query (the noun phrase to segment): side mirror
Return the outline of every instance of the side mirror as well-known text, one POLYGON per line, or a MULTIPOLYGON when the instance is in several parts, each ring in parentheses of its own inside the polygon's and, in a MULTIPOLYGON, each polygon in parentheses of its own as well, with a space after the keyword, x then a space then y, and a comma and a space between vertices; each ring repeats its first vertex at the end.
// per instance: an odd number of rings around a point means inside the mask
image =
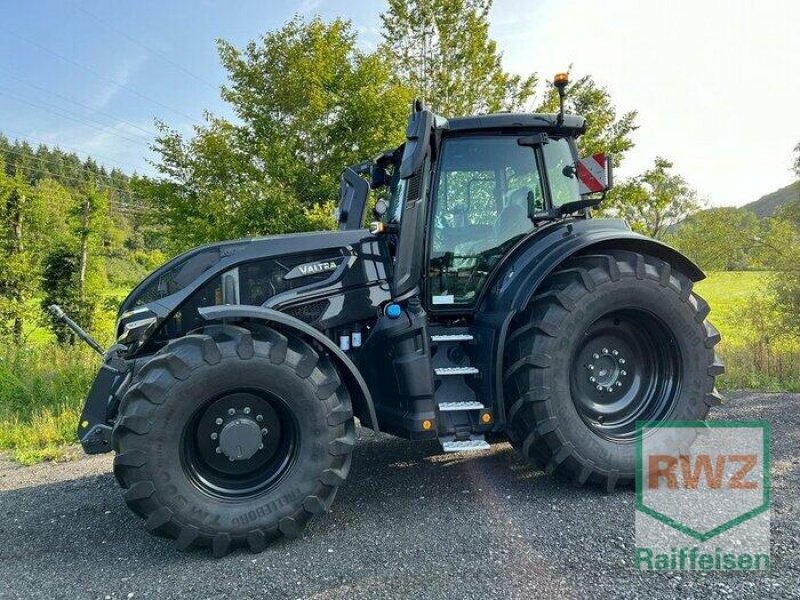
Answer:
POLYGON ((575 166, 575 171, 577 175, 579 184, 579 190, 581 195, 606 192, 613 187, 613 169, 611 156, 602 153, 598 153, 588 157, 578 160, 575 166))
POLYGON ((390 179, 386 169, 379 166, 372 166, 370 170, 370 188, 375 189, 389 185, 390 179))
POLYGON ((424 162, 426 152, 430 143, 431 132, 434 121, 433 113, 422 108, 421 103, 415 102, 415 110, 411 115, 408 122, 406 133, 406 141, 400 165, 399 175, 401 179, 407 179, 417 172, 424 162))
POLYGON ((383 198, 379 198, 376 202, 373 211, 374 214, 377 219, 381 219, 385 215, 388 210, 389 206, 387 202, 383 198))

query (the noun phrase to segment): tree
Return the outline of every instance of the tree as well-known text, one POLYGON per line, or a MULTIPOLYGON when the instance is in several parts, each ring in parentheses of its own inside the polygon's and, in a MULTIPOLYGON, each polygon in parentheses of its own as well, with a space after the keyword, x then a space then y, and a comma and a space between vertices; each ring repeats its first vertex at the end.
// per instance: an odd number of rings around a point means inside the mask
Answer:
POLYGON ((402 84, 410 88, 434 111, 449 116, 523 109, 534 95, 536 83, 536 75, 523 76, 510 74, 502 68, 502 56, 495 41, 489 37, 489 14, 493 0, 389 0, 388 9, 381 15, 383 43, 383 49, 391 55, 395 75, 402 84))
POLYGON ((39 263, 46 233, 45 224, 45 207, 40 196, 28 182, 26 177, 29 161, 23 158, 6 169, 0 169, 0 247, 0 333, 11 333, 15 342, 21 343, 25 319, 32 317, 28 301, 36 291, 39 273, 39 263))
MULTIPOLYGON (((577 140, 581 156, 587 156, 597 153, 611 153, 615 165, 619 166, 623 161, 626 152, 634 146, 631 135, 639 127, 636 123, 637 111, 627 111, 618 116, 618 112, 612 101, 610 93, 604 86, 600 85, 589 75, 584 75, 569 84, 565 90, 565 112, 582 115, 587 119, 588 131, 577 140)), ((542 101, 535 109, 539 112, 557 112, 559 108, 559 99, 557 91, 554 86, 548 86, 542 101)))
POLYGON ((739 208, 724 207, 704 210, 690 216, 686 220, 675 227, 675 231, 666 236, 670 243, 693 260, 703 269, 712 271, 729 270, 743 270, 760 266, 757 253, 761 246, 762 230, 759 220, 752 212, 739 208))
POLYGON ((343 168, 401 143, 412 93, 392 79, 385 55, 358 50, 351 24, 340 19, 326 24, 319 17, 307 23, 298 17, 240 50, 225 41, 218 42, 221 61, 231 80, 221 93, 237 116, 236 124, 211 115, 190 140, 162 125, 162 134, 157 143, 159 178, 141 180, 136 189, 151 199, 158 210, 157 218, 168 227, 172 251, 209 241, 253 235, 307 230, 320 225, 320 206, 330 215, 338 190, 338 177, 343 168))
POLYGON ((691 189, 683 177, 671 172, 674 164, 666 159, 657 156, 653 167, 640 175, 618 185, 610 192, 604 206, 605 212, 626 219, 634 230, 656 238, 663 238, 670 227, 678 223, 699 210, 701 206, 695 191, 691 189))
MULTIPOLYGON (((42 258, 42 277, 41 290, 45 293, 40 306, 45 310, 52 304, 58 304, 87 329, 92 329, 98 309, 102 306, 107 292, 108 284, 105 266, 104 243, 114 225, 108 214, 108 199, 106 193, 98 191, 96 185, 90 183, 73 196, 67 210, 67 229, 59 236, 55 237, 42 258)), ((72 334, 48 312, 48 323, 60 342, 74 341, 72 334)))
POLYGON ((794 160, 793 169, 797 177, 800 178, 800 142, 795 146, 794 151, 796 155, 794 160))
POLYGON ((55 272, 50 266, 54 253, 75 257, 75 272, 63 279, 59 302, 82 324, 89 326, 99 317, 106 316, 98 309, 108 300, 109 290, 106 268, 106 261, 114 261, 113 271, 115 288, 124 291, 142 278, 145 272, 164 259, 160 251, 151 249, 161 247, 157 229, 146 225, 141 216, 142 204, 133 194, 129 177, 117 169, 108 171, 90 158, 83 160, 75 155, 42 145, 35 148, 23 141, 11 141, 0 133, 0 335, 15 338, 17 343, 31 333, 32 327, 49 321, 40 304, 31 300, 50 295, 47 278, 55 272), (85 301, 79 303, 82 290, 85 301), (68 300, 71 293, 76 301, 68 300))
POLYGON ((765 245, 768 249, 765 253, 767 266, 774 272, 768 289, 774 301, 784 333, 800 336, 800 266, 800 205, 800 200, 796 200, 782 208, 771 220, 768 233, 765 237, 765 245))

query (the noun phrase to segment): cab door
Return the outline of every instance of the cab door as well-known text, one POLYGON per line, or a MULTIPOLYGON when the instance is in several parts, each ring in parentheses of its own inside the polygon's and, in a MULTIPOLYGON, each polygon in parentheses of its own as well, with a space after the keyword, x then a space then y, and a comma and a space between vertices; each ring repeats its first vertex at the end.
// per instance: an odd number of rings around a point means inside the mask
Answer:
POLYGON ((444 139, 432 194, 432 206, 429 227, 428 262, 425 288, 427 303, 432 312, 469 312, 475 304, 493 268, 514 243, 532 231, 535 226, 531 217, 549 204, 543 172, 543 159, 540 145, 522 145, 520 135, 470 135, 444 139))

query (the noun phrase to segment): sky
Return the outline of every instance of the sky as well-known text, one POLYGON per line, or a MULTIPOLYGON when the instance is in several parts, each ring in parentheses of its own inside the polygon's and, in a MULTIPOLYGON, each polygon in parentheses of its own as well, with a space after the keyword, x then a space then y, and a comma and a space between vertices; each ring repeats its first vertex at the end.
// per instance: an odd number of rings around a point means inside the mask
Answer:
MULTIPOLYGON (((649 167, 657 155, 673 160, 675 167, 710 205, 742 205, 792 182, 791 164, 794 146, 800 142, 800 5, 797 0, 637 0, 495 0, 491 15, 491 33, 503 53, 504 68, 519 74, 537 73, 544 81, 571 65, 575 76, 590 74, 608 89, 620 111, 637 109, 639 129, 618 177, 632 176, 649 167)), ((218 96, 226 74, 219 64, 214 41, 221 37, 240 47, 296 15, 350 18, 365 50, 380 43, 379 18, 384 2, 364 0, 229 1, 151 0, 104 2, 97 0, 4 0, 0 6, 0 133, 92 156, 110 168, 152 173, 154 118, 188 134, 207 112, 230 117, 230 110, 218 96)))

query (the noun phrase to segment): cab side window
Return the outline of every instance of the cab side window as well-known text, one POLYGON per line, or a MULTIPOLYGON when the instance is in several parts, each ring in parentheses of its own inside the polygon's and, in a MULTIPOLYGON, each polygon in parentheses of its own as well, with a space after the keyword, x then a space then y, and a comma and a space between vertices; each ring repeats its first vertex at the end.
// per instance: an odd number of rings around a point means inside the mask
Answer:
POLYGON ((575 161, 568 143, 566 139, 551 139, 548 143, 543 145, 544 160, 550 185, 552 203, 554 207, 560 206, 569 202, 580 200, 579 183, 574 169, 575 161))

